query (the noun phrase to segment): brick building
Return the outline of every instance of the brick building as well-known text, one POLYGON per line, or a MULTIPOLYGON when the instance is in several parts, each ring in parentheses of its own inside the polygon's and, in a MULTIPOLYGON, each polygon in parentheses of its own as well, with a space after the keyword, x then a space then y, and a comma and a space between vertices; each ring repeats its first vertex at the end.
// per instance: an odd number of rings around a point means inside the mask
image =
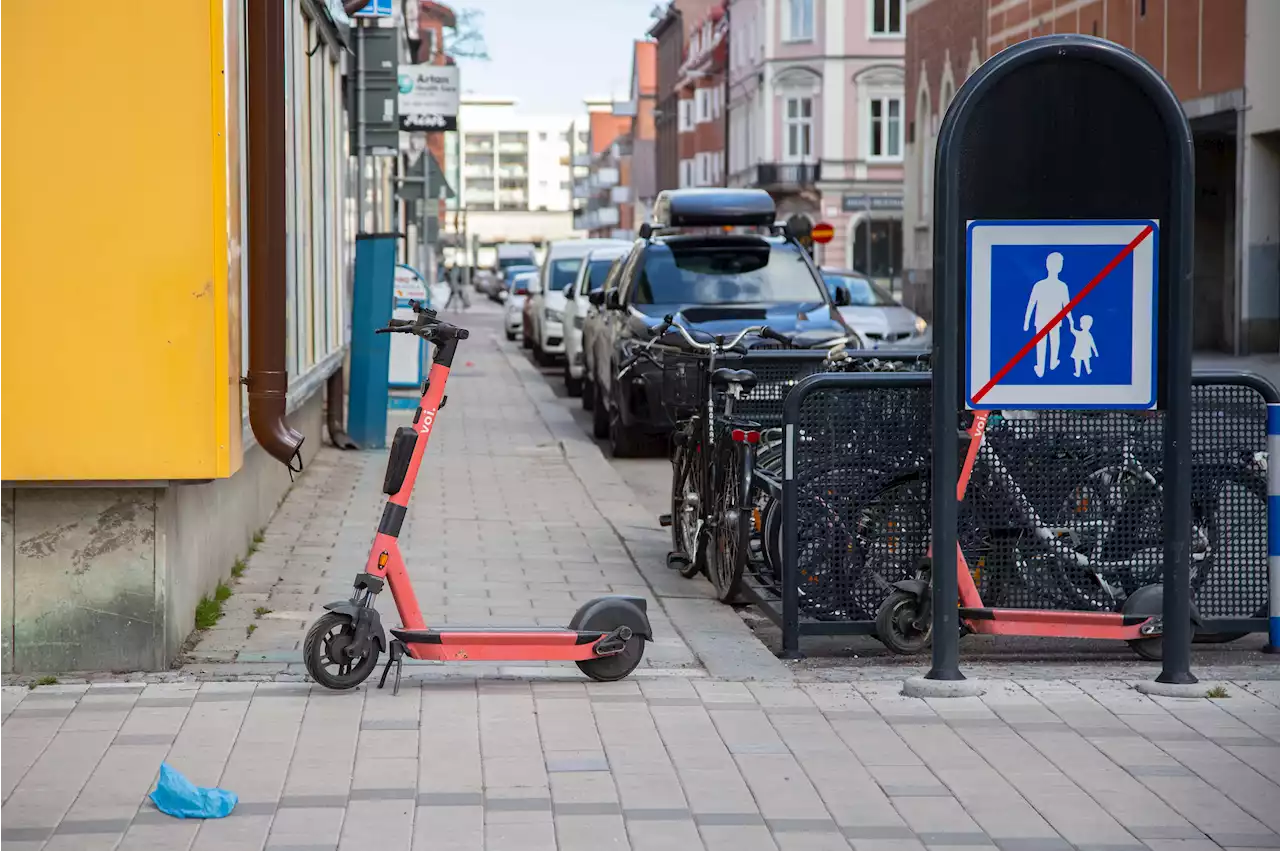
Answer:
POLYGON ((685 41, 684 61, 679 68, 676 82, 677 104, 677 130, 679 161, 679 186, 719 186, 724 184, 726 163, 726 74, 728 63, 728 23, 726 3, 711 7, 703 18, 692 22, 685 41))
POLYGON ((686 59, 686 47, 690 30, 701 26, 712 8, 721 5, 720 0, 671 0, 656 13, 657 19, 647 34, 656 41, 655 167, 657 191, 681 187, 680 109, 681 87, 686 59))
POLYGON ((1280 3, 1267 0, 1111 0, 1068 2, 1063 0, 907 0, 905 252, 906 298, 910 306, 929 316, 932 297, 932 180, 938 126, 959 85, 988 57, 1026 38, 1056 33, 1080 33, 1107 38, 1138 52, 1169 80, 1191 123, 1196 154, 1195 347, 1239 354, 1280 351, 1280 85, 1280 3))

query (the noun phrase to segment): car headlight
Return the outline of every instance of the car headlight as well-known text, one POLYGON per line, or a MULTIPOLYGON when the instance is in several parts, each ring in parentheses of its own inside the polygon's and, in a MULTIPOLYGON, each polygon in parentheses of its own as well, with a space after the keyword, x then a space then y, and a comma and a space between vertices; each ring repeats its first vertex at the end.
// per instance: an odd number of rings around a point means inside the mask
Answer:
POLYGON ((552 308, 544 308, 544 320, 550 322, 561 322, 563 318, 563 312, 552 308))
POLYGON ((917 334, 924 334, 929 324, 921 317, 916 316, 914 324, 915 328, 917 334))

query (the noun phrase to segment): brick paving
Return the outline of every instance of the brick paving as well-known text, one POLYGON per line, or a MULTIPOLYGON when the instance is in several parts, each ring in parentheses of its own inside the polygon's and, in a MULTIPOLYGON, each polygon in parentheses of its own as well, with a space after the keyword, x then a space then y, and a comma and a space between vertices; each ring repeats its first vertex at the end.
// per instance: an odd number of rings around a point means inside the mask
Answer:
MULTIPOLYGON (((899 672, 859 666, 857 682, 800 682, 765 650, 731 609, 709 601, 705 583, 683 581, 660 566, 666 536, 522 357, 492 340, 497 316, 483 308, 467 316, 475 344, 464 348, 402 536, 417 594, 429 620, 444 623, 563 623, 583 600, 606 592, 644 594, 658 639, 637 674, 622 683, 597 684, 561 666, 412 665, 398 697, 371 687, 335 694, 299 681, 301 636, 324 602, 346 596, 377 522, 385 454, 323 451, 289 494, 235 588, 220 625, 203 636, 177 683, 113 682, 2 689, 0 841, 6 851, 221 851, 468 851, 683 850, 909 851, 994 848, 1003 851, 1158 851, 1280 847, 1280 680, 1228 680, 1223 700, 1148 698, 1101 668, 1090 680, 1077 669, 994 675, 983 698, 920 700, 902 697, 899 672), (201 785, 221 785, 241 797, 231 817, 208 822, 175 820, 158 812, 146 798, 164 760, 201 785)), ((382 596, 385 623, 398 623, 389 595, 382 596)))
POLYGON ((1115 681, 997 681, 984 697, 926 701, 900 697, 898 681, 846 684, 748 683, 656 676, 622 683, 499 680, 411 683, 398 697, 372 688, 334 694, 303 683, 106 684, 3 689, 3 841, 6 851, 118 849, 329 849, 522 851, 596 849, 854 849, 860 851, 997 848, 1006 851, 1197 851, 1212 848, 1280 848, 1280 683, 1229 683, 1224 700, 1148 698, 1115 681), (206 822, 169 819, 144 799, 163 759, 201 785, 223 785, 241 798, 230 818, 206 822))

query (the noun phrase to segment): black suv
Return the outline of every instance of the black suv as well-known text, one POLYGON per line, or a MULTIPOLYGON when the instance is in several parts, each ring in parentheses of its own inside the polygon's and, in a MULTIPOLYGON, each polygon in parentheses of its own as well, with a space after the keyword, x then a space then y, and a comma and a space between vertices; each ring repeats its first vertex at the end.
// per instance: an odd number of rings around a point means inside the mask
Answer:
MULTIPOLYGON (((642 226, 639 239, 605 289, 589 296, 599 311, 598 325, 586 361, 590 366, 583 393, 594 393, 593 424, 596 437, 610 439, 615 455, 635 455, 646 438, 668 434, 675 423, 662 405, 661 368, 643 359, 618 380, 619 364, 650 339, 649 329, 671 313, 691 332, 730 336, 751 325, 763 325, 801 341, 811 336, 815 343, 840 335, 858 338, 840 317, 829 291, 805 249, 776 222, 773 201, 765 191, 742 189, 686 189, 661 192, 654 204, 654 224, 642 226)), ((749 340, 747 345, 772 345, 765 341, 749 340)))

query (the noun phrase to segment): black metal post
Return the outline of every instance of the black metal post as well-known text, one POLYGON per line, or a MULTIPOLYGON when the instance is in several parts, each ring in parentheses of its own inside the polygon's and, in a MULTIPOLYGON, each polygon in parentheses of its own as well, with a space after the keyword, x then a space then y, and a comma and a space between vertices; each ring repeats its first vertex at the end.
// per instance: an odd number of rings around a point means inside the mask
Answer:
MULTIPOLYGON (((935 176, 935 202, 934 269, 938 271, 934 281, 934 338, 932 358, 932 442, 933 448, 931 490, 932 533, 931 538, 932 619, 931 666, 926 679, 953 681, 966 679, 959 668, 957 525, 958 510, 956 492, 959 461, 957 401, 960 395, 959 372, 953 365, 961 362, 957 329, 959 324, 959 283, 944 271, 959 269, 958 237, 962 229, 945 224, 958 220, 958 200, 955 181, 947 179, 948 170, 957 168, 958 145, 946 144, 940 134, 935 176)), ((954 134, 955 122, 944 126, 944 132, 954 134)))
POLYGON ((1164 469, 1175 473, 1164 477, 1165 563, 1162 629, 1162 670, 1156 682, 1171 684, 1193 684, 1198 681, 1191 671, 1192 630, 1190 575, 1191 491, 1192 323, 1192 283, 1194 247, 1194 156, 1190 129, 1172 91, 1159 77, 1155 78, 1176 108, 1165 116, 1170 136, 1170 157, 1179 179, 1170 191, 1171 223, 1166 292, 1161 295, 1168 299, 1166 383, 1164 389, 1164 469))

